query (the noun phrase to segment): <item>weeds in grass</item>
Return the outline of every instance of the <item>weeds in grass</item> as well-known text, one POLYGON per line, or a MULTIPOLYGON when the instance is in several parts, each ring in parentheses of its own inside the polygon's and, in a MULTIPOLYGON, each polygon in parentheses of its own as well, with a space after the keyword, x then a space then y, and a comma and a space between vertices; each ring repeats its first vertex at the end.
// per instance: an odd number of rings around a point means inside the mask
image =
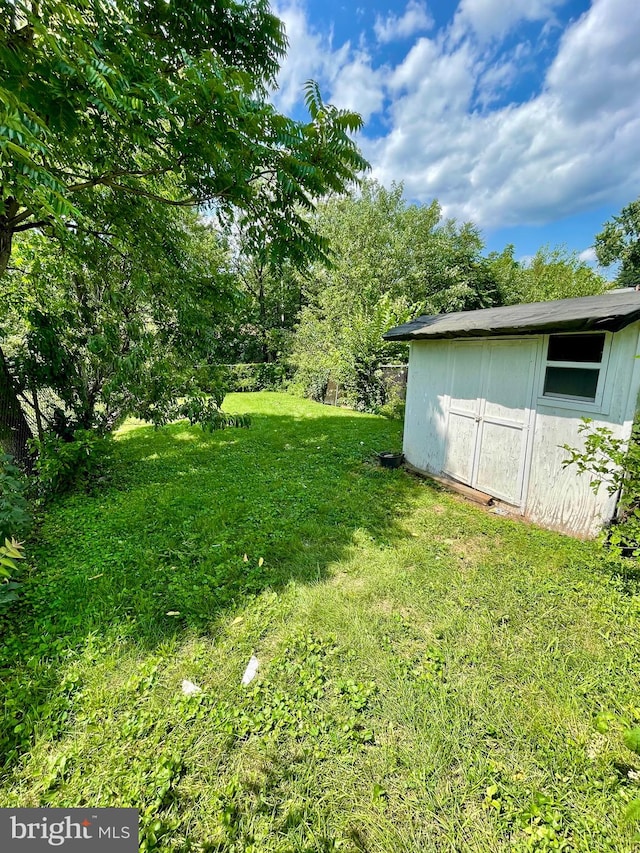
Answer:
POLYGON ((385 420, 264 393, 233 396, 229 410, 252 416, 252 430, 207 434, 179 423, 161 432, 129 424, 113 444, 114 468, 102 494, 66 496, 47 512, 33 550, 35 566, 20 614, 0 616, 0 670, 4 702, 0 738, 4 765, 0 805, 133 806, 141 809, 142 851, 269 853, 437 851, 630 851, 638 846, 640 766, 633 733, 640 725, 639 595, 637 583, 611 575, 597 547, 495 516, 403 473, 377 468, 367 448, 396 444, 398 426, 385 420), (244 687, 240 678, 252 654, 261 660, 256 679, 244 687), (185 696, 182 681, 197 683, 201 691, 185 696))

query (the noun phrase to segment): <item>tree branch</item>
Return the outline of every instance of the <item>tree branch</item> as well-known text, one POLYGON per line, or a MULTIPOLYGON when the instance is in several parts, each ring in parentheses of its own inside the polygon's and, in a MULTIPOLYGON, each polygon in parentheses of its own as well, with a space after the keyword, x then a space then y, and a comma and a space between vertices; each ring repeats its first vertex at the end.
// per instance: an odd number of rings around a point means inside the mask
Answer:
POLYGON ((21 230, 14 227, 26 220, 30 216, 34 215, 33 211, 29 209, 25 209, 22 213, 18 214, 9 220, 9 226, 14 230, 21 230))
POLYGON ((144 170, 128 169, 118 169, 76 184, 72 184, 67 187, 68 192, 74 192, 100 185, 113 185, 112 181, 117 178, 132 177, 140 178, 158 176, 173 172, 182 165, 183 159, 181 156, 174 164, 156 168, 144 170))
MULTIPOLYGON (((174 200, 164 197, 152 192, 136 187, 131 187, 124 184, 117 183, 110 179, 101 182, 102 184, 129 194, 145 197, 163 204, 176 207, 192 207, 201 202, 192 197, 187 199, 174 200)), ((211 199, 205 199, 202 201, 208 201, 211 199)), ((212 196, 213 199, 218 196, 212 196)))
POLYGON ((25 223, 16 227, 12 229, 14 233, 17 233, 37 228, 41 228, 51 224, 49 220, 40 220, 30 223, 25 223))

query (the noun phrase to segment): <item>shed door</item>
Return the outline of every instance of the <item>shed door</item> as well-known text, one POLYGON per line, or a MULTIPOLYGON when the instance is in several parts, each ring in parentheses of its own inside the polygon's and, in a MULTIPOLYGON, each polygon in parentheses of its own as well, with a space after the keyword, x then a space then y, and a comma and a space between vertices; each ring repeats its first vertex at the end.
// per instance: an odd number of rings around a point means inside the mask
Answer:
POLYGON ((474 487, 515 505, 521 505, 528 444, 535 362, 535 345, 534 341, 509 340, 454 344, 447 439, 446 473, 474 487))
POLYGON ((485 347, 484 342, 451 343, 452 360, 451 364, 446 449, 444 472, 456 479, 472 486, 480 410, 482 374, 481 365, 485 347))

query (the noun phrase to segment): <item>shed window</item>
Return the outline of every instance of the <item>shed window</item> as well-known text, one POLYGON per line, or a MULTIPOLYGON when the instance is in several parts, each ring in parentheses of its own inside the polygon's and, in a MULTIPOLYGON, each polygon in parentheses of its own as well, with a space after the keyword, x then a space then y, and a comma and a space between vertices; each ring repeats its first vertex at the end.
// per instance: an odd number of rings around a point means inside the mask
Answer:
POLYGON ((596 401, 605 347, 605 333, 564 335, 549 335, 543 396, 574 400, 592 403, 596 401))

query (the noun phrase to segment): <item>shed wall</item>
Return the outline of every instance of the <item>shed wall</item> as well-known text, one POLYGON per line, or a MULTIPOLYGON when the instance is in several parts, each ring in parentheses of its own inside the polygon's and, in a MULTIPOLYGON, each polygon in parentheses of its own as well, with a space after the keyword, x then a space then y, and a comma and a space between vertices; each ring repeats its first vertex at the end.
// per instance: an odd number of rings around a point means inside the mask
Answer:
POLYGON ((441 474, 445 463, 447 409, 448 403, 450 341, 434 341, 423 344, 411 343, 407 385, 404 436, 404 455, 410 463, 421 470, 437 475, 441 474))
MULTIPOLYGON (((579 403, 574 408, 556 407, 547 399, 538 396, 535 402, 535 414, 529 482, 525 513, 531 520, 553 529, 563 530, 581 536, 594 536, 615 512, 616 496, 610 497, 604 485, 595 494, 590 485, 591 478, 588 474, 578 475, 574 467, 563 468, 562 464, 567 455, 561 446, 565 444, 580 448, 584 448, 584 438, 578 431, 584 416, 592 418, 594 427, 608 427, 616 437, 626 440, 630 436, 640 388, 640 363, 637 358, 639 324, 635 323, 612 336, 603 397, 603 412, 597 412, 581 409, 579 403)), ((540 394, 544 377, 542 358, 537 377, 537 389, 540 394)), ((545 351, 541 345, 541 357, 545 351)))
MULTIPOLYGON (((591 488, 589 474, 578 475, 575 468, 562 469, 566 454, 561 445, 582 447, 584 441, 578 430, 584 416, 592 418, 594 426, 607 426, 618 438, 629 438, 640 389, 639 323, 634 323, 620 332, 611 335, 611 348, 607 364, 602 405, 599 412, 579 403, 555 402, 541 396, 545 369, 546 336, 538 335, 515 338, 530 348, 535 367, 528 419, 530 433, 526 442, 523 497, 519 509, 525 516, 544 526, 583 536, 592 536, 614 515, 615 497, 611 498, 603 485, 596 495, 591 488)), ((448 449, 454 442, 446 433, 456 421, 448 418, 453 380, 455 347, 464 346, 464 341, 437 340, 411 343, 403 452, 410 463, 421 470, 437 475, 445 473, 448 449)), ((500 351, 496 345, 505 338, 484 339, 494 355, 500 351)), ((487 381, 484 385, 487 403, 496 402, 489 399, 497 383, 487 381)), ((492 492, 486 477, 482 490, 492 492)), ((484 359, 484 364, 495 363, 495 358, 484 359)), ((467 342, 477 348, 479 340, 467 342)))

